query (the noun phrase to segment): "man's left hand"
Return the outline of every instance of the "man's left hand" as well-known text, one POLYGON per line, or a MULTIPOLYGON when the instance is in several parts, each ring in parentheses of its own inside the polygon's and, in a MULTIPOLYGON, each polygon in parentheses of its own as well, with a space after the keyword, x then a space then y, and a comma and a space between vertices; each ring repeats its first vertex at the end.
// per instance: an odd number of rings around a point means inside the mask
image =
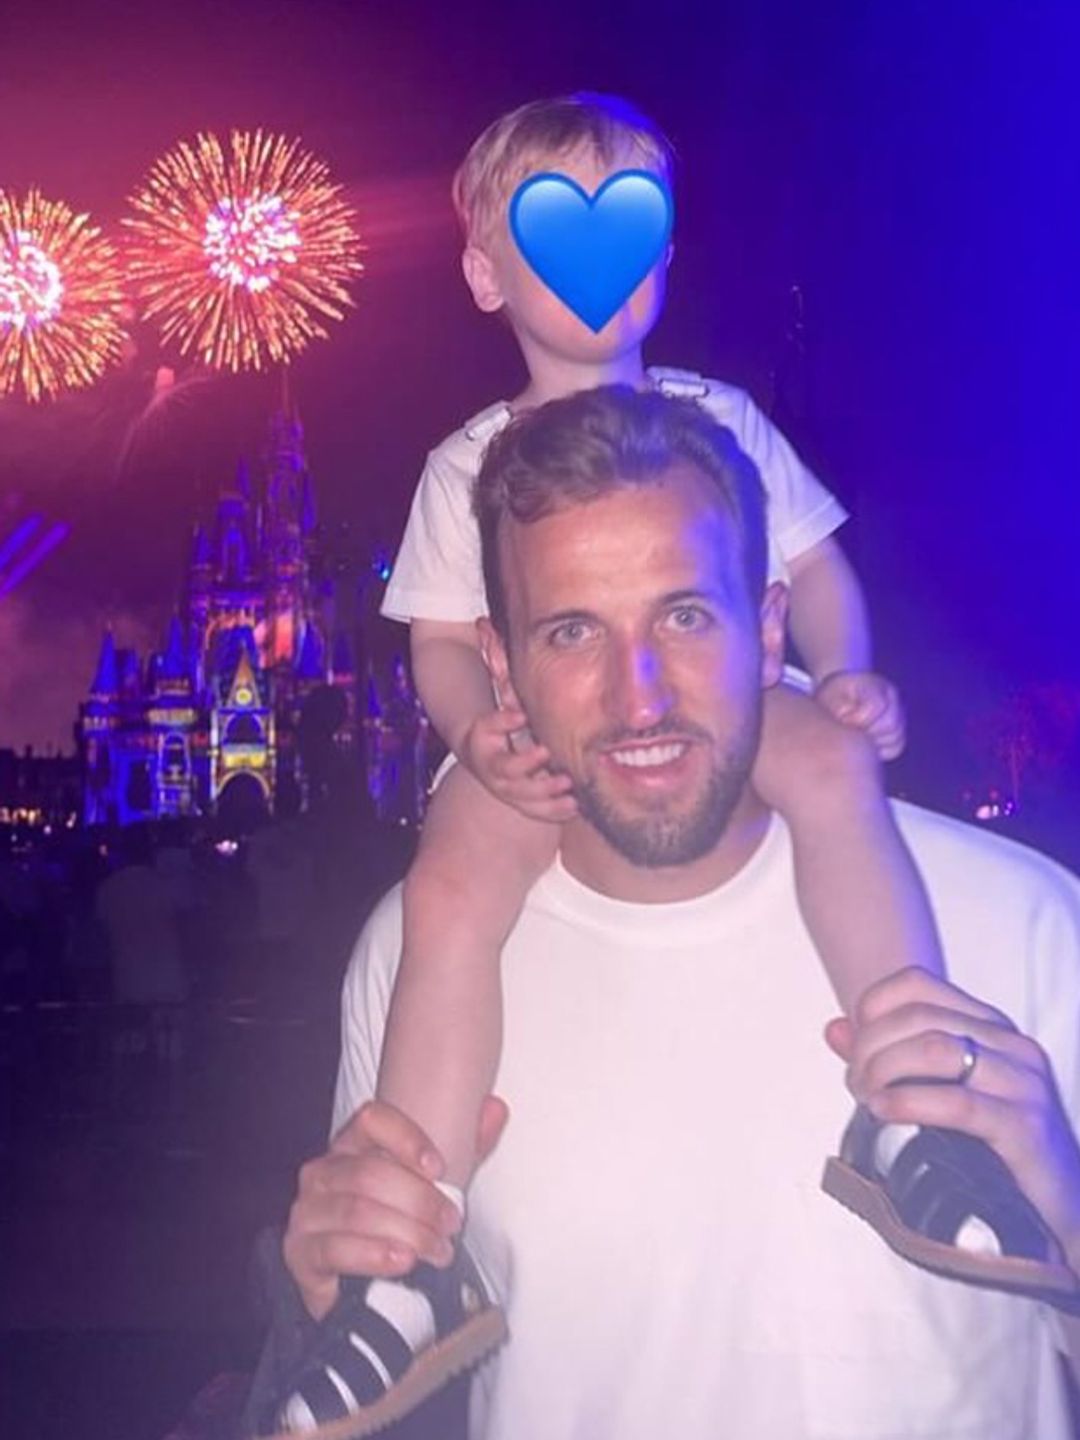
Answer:
POLYGON ((941 1126, 981 1138, 997 1153, 1061 1245, 1072 1269, 1080 1275, 1080 1146, 1066 1114, 1045 1052, 1000 1012, 921 969, 907 968, 871 986, 860 999, 854 1019, 832 1020, 826 1030, 827 1043, 847 1064, 847 1084, 855 1097, 883 1122, 941 1126), (975 1042, 977 1059, 965 1083, 917 1083, 960 1080, 967 1039, 975 1042))
POLYGON ((845 724, 864 730, 873 742, 882 760, 893 760, 902 753, 906 739, 906 725, 904 712, 896 686, 874 671, 835 671, 826 677, 815 687, 815 698, 838 720, 845 724))

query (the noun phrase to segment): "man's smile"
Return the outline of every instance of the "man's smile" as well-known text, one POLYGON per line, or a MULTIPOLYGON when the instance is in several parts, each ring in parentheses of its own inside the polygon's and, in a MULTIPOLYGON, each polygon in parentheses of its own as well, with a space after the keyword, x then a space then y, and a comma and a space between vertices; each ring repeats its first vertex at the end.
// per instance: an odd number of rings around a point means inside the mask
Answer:
POLYGON ((679 759, 686 752, 687 746, 684 742, 666 743, 662 744, 654 742, 647 745, 609 751, 608 756, 616 765, 634 768, 654 768, 666 766, 679 759))

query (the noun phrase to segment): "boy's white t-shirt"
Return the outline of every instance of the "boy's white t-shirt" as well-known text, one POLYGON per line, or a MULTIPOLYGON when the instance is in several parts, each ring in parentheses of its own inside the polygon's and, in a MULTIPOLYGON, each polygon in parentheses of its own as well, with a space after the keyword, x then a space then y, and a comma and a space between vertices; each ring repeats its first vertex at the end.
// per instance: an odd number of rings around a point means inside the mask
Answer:
MULTIPOLYGON (((472 511, 473 486, 488 442, 511 419, 508 405, 500 401, 447 438, 428 455, 382 606, 382 614, 396 620, 424 619, 468 623, 488 613, 483 582, 478 529, 472 511)), ((731 430, 740 447, 757 467, 768 497, 770 579, 788 579, 788 563, 833 533, 848 516, 843 507, 801 461, 793 448, 743 390, 684 371, 652 367, 647 375, 662 392, 697 399, 717 421, 731 430)))
MULTIPOLYGON (((621 904, 584 887, 557 865, 536 884, 503 953, 505 1039, 495 1091, 509 1103, 510 1122, 469 1190, 469 1246, 506 1306, 511 1340, 477 1377, 470 1430, 474 1440, 918 1440, 1066 1440, 1069 1434, 1051 1324, 1038 1304, 929 1275, 895 1256, 874 1231, 819 1190, 823 1161, 835 1149, 852 1109, 840 1062, 825 1046, 821 1030, 838 1010, 798 910, 787 828, 777 819, 758 852, 732 881, 711 894, 674 905, 621 904)), ((902 828, 926 881, 955 984, 1004 1011, 1049 1053, 1068 1113, 1080 1116, 1080 885, 1045 858, 930 812, 897 806, 902 828)), ((344 985, 342 1050, 334 1109, 335 1130, 372 1093, 400 942, 400 895, 395 891, 377 909, 358 944, 344 985)))

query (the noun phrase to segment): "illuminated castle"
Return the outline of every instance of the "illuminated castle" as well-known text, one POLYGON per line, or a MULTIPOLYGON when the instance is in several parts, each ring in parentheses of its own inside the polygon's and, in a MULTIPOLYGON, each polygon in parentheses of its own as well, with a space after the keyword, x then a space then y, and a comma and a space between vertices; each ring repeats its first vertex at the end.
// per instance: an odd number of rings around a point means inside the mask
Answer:
POLYGON ((350 641, 335 626, 332 586, 319 574, 314 500, 299 421, 294 413, 279 413, 272 422, 269 448, 256 484, 242 462, 232 485, 222 490, 212 528, 195 527, 182 608, 171 620, 163 648, 142 664, 132 651, 116 648, 111 632, 105 634, 89 697, 80 707, 78 729, 84 776, 84 823, 94 824, 213 812, 225 807, 248 813, 296 809, 303 802, 306 786, 298 742, 310 698, 330 686, 339 691, 334 742, 351 751, 356 743, 356 676, 350 641))

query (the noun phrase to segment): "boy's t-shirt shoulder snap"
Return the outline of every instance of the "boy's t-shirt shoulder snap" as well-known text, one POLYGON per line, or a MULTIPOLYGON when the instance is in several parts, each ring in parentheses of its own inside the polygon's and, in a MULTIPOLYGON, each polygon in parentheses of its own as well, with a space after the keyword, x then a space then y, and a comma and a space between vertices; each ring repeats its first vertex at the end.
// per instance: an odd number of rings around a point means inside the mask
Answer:
MULTIPOLYGON (((416 619, 469 623, 487 613, 477 526, 472 511, 472 491, 487 444, 508 422, 512 412, 504 401, 480 412, 436 446, 427 456, 382 606, 384 616, 406 622, 416 619)), ((793 447, 742 389, 688 371, 657 367, 647 373, 662 392, 697 399, 717 421, 731 430, 741 448, 757 466, 768 496, 770 579, 787 579, 789 563, 832 534, 847 519, 847 512, 797 455, 793 447)))

